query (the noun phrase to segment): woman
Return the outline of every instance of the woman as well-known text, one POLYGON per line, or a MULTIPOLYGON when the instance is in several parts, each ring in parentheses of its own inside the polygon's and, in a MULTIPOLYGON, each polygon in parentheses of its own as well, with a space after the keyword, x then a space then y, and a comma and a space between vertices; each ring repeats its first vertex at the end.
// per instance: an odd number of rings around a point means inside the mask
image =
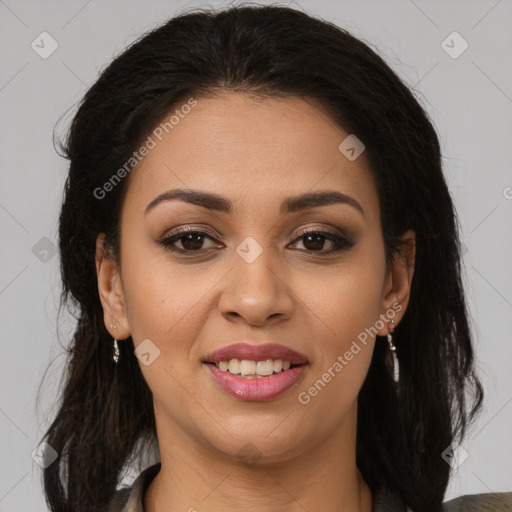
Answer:
POLYGON ((450 457, 480 409, 484 392, 474 370, 473 351, 459 263, 460 251, 456 213, 442 172, 439 142, 430 120, 408 89, 374 51, 342 29, 287 7, 243 7, 216 12, 200 11, 179 15, 139 40, 113 61, 85 96, 74 119, 63 151, 71 163, 59 222, 64 304, 71 296, 79 310, 62 404, 44 439, 62 456, 44 470, 44 488, 51 511, 159 512, 164 511, 386 511, 489 510, 511 510, 512 492, 466 497, 442 505, 452 463, 450 457), (133 457, 142 458, 158 447, 159 461, 145 469, 130 488, 116 488, 133 457))

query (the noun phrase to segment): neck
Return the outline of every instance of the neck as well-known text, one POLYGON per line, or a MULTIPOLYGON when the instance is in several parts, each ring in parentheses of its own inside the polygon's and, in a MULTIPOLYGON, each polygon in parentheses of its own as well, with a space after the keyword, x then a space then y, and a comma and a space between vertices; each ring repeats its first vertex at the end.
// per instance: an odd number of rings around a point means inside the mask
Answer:
POLYGON ((282 508, 291 512, 303 512, 307 510, 321 510, 341 512, 372 512, 372 493, 355 465, 356 405, 347 415, 341 427, 320 443, 313 443, 295 454, 281 454, 277 459, 270 453, 259 453, 252 463, 241 461, 239 457, 226 455, 206 444, 199 444, 184 431, 172 425, 162 425, 161 416, 157 414, 157 431, 160 423, 165 436, 159 435, 161 469, 150 484, 144 498, 144 512, 202 511, 208 512, 249 510, 253 512, 271 512, 282 508))

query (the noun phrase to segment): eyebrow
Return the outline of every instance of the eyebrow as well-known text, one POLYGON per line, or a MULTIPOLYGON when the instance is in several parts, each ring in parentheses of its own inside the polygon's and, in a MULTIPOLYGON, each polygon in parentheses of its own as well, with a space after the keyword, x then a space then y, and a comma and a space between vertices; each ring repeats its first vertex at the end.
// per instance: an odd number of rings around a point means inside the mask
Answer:
MULTIPOLYGON (((152 200, 145 209, 144 216, 159 204, 166 201, 179 200, 202 207, 209 210, 213 210, 229 214, 233 212, 233 203, 228 199, 218 194, 189 189, 175 189, 164 192, 152 200)), ((351 206, 358 211, 364 216, 364 211, 360 204, 352 197, 337 191, 329 191, 310 192, 286 198, 280 205, 280 214, 282 215, 311 208, 336 204, 346 204, 351 206)))

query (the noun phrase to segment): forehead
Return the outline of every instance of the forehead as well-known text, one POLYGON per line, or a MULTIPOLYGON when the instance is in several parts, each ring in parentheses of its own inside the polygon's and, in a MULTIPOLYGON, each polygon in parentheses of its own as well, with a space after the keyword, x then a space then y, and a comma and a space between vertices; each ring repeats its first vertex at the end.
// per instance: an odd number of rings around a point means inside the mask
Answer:
POLYGON ((236 209, 246 207, 256 212, 274 202, 278 203, 285 197, 319 189, 334 189, 358 198, 359 202, 365 202, 370 215, 377 208, 378 200, 364 151, 354 162, 347 159, 338 147, 350 135, 313 103, 297 98, 260 98, 239 93, 224 92, 211 97, 197 97, 195 106, 181 110, 178 103, 164 120, 164 124, 178 110, 171 123, 164 125, 150 135, 155 145, 131 173, 125 205, 142 213, 149 202, 157 195, 174 188, 190 188, 213 192, 230 198, 236 209))

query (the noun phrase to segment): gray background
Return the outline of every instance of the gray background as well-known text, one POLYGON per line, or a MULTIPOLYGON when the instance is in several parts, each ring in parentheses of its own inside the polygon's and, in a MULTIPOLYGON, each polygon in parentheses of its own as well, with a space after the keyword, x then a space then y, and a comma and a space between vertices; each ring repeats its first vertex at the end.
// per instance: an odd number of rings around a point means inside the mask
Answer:
MULTIPOLYGON (((2 238, 0 289, 1 368, 0 421, 0 512, 46 510, 40 485, 40 468, 31 456, 54 411, 64 359, 61 345, 67 344, 73 321, 65 314, 57 332, 56 315, 60 288, 58 254, 51 252, 57 242, 57 221, 67 163, 54 152, 51 134, 60 116, 69 111, 57 129, 61 134, 77 102, 114 55, 140 34, 187 7, 228 5, 220 2, 208 3, 146 0, 114 1, 28 1, 0 0, 0 109, 1 170, 0 215, 2 238), (45 30, 59 43, 56 51, 44 60, 30 45, 45 30), (38 388, 50 360, 54 360, 41 387, 41 401, 35 403, 38 388)), ((337 23, 372 45, 411 87, 434 121, 442 144, 445 170, 459 214, 466 251, 464 257, 467 293, 473 321, 479 370, 486 390, 486 408, 463 445, 469 458, 455 470, 445 499, 468 493, 512 490, 512 387, 510 366, 512 359, 512 171, 512 71, 510 66, 512 6, 511 0, 467 1, 303 1, 288 4, 337 23), (459 53, 463 40, 448 36, 455 30, 470 46, 455 59, 444 50, 459 53)), ((127 484, 136 474, 127 474, 127 484)))

